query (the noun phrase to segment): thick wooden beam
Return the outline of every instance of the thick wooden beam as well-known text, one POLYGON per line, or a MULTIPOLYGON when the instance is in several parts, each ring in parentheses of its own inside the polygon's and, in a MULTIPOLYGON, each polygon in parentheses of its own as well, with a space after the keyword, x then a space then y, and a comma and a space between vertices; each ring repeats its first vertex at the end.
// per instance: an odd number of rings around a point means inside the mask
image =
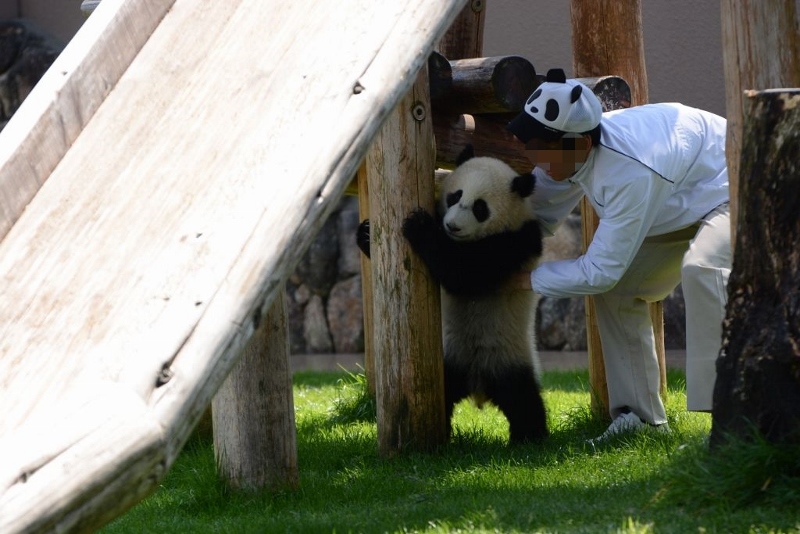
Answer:
POLYGON ((215 396, 212 403, 214 443, 215 454, 220 477, 232 487, 249 490, 266 489, 277 491, 296 488, 299 484, 296 438, 292 385, 288 359, 289 351, 285 292, 281 292, 259 324, 240 358, 215 396))
MULTIPOLYGON (((648 93, 641 11, 641 0, 570 0, 572 31, 573 71, 576 78, 613 74, 624 78, 630 86, 631 105, 645 104, 648 100, 648 93)), ((594 312, 593 298, 589 295, 586 299, 590 384, 594 393, 592 407, 594 412, 603 417, 608 417, 608 392, 600 338, 594 312)), ((666 369, 663 336, 663 308, 660 302, 649 306, 657 343, 662 393, 666 387, 666 369)), ((590 204, 584 199, 581 203, 582 220, 585 249, 589 245, 599 222, 596 214, 590 204)))
POLYGON ((404 239, 401 230, 404 218, 415 208, 422 207, 430 212, 434 211, 434 143, 427 74, 422 70, 413 88, 401 101, 384 125, 367 157, 367 166, 370 213, 372 281, 376 370, 376 394, 378 417, 378 448, 381 455, 390 456, 409 450, 429 450, 441 446, 447 438, 444 404, 443 356, 439 291, 423 264, 404 239))
MULTIPOLYGON (((386 117, 408 91, 431 50, 463 5, 459 0, 431 2, 347 0, 333 4, 304 0, 276 3, 252 1, 176 0, 38 191, 0 243, 0 402, 0 532, 93 531, 157 488, 198 421, 320 227, 335 208, 386 117), (313 145, 314 157, 301 157, 313 145)), ((102 56, 80 68, 90 78, 104 69, 102 56)), ((132 4, 103 1, 92 18, 109 6, 132 4)), ((16 115, 2 134, 4 148, 16 115)), ((139 32, 137 16, 124 25, 139 32)), ((147 11, 152 2, 132 2, 147 11)), ((114 55, 115 43, 106 41, 109 55, 114 55)), ((2 184, 0 194, 14 194, 2 184)))
POLYGON ((487 0, 469 0, 437 45, 437 51, 451 60, 468 58, 483 57, 483 39, 485 15, 487 0))
POLYGON ((0 135, 0 240, 4 237, 110 92, 175 0, 154 0, 147 2, 108 2, 87 20, 27 97, 0 135))
POLYGON ((734 249, 736 244, 738 201, 740 155, 742 143, 743 91, 785 87, 800 87, 800 41, 797 28, 800 24, 800 8, 795 0, 775 0, 768 2, 761 2, 738 0, 721 0, 721 13, 727 125, 726 153, 730 185, 732 237, 734 249))
MULTIPOLYGON (((434 72, 432 76, 439 80, 450 73, 451 79, 448 90, 437 90, 436 98, 432 100, 437 112, 473 114, 516 112, 520 111, 526 100, 539 83, 534 66, 529 60, 519 56, 498 56, 500 57, 471 58, 449 61, 443 72, 434 72)), ((433 61, 434 68, 442 65, 442 61, 433 61)))

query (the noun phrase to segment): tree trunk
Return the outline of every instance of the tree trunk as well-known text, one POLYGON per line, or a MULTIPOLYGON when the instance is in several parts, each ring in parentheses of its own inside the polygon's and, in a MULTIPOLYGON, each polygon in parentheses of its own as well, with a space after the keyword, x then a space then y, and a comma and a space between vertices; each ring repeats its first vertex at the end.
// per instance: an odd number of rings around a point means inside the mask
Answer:
MULTIPOLYGON (((573 60, 573 68, 575 77, 593 77, 605 75, 617 75, 626 80, 630 87, 631 105, 645 104, 648 100, 648 89, 645 62, 640 0, 571 0, 571 9, 573 60)), ((586 301, 590 383, 593 392, 592 408, 595 413, 605 418, 608 414, 608 395, 602 347, 595 317, 593 297, 589 296, 586 301)), ((655 334, 657 351, 661 373, 661 391, 666 391, 666 371, 663 335, 663 305, 659 302, 650 305, 650 312, 655 334)), ((588 247, 599 222, 596 214, 589 203, 584 199, 581 204, 584 247, 588 247)))
POLYGON ((777 89, 759 92, 746 91, 743 102, 745 107, 739 195, 740 202, 737 226, 737 251, 728 285, 729 300, 723 334, 723 346, 717 366, 718 374, 714 392, 711 444, 715 446, 724 442, 729 434, 746 440, 755 431, 770 441, 800 444, 800 219, 797 215, 800 210, 800 163, 796 155, 800 152, 800 89, 777 89))
POLYGON ((800 24, 800 14, 796 0, 747 1, 741 0, 721 0, 721 16, 727 117, 728 123, 726 148, 731 200, 732 242, 735 251, 738 204, 739 170, 742 135, 743 90, 764 89, 779 87, 800 87, 800 36, 797 29, 800 24))
POLYGON ((294 412, 291 379, 288 362, 289 357, 285 294, 281 292, 245 348, 241 357, 220 388, 212 403, 215 450, 219 475, 234 488, 256 489, 267 488, 278 490, 297 487, 299 483, 294 412))
POLYGON ((422 69, 413 87, 384 124, 367 157, 367 166, 370 212, 374 343, 379 454, 390 457, 407 449, 420 450, 433 449, 443 444, 447 437, 444 407, 443 362, 439 289, 429 276, 423 263, 413 252, 401 233, 402 222, 414 208, 421 207, 430 212, 434 211, 434 146, 427 74, 427 69, 422 69))

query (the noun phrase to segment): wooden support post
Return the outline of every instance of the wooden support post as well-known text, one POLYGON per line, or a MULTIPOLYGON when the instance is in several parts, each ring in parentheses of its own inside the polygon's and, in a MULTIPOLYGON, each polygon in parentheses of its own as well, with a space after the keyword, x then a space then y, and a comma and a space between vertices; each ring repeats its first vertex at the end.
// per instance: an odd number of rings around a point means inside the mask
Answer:
POLYGON ((740 157, 742 141, 743 90, 764 89, 780 87, 800 87, 800 43, 797 32, 800 15, 797 4, 794 0, 779 0, 767 2, 744 2, 740 0, 721 0, 721 17, 726 98, 727 132, 726 149, 731 201, 731 237, 735 250, 740 157))
MULTIPOLYGON (((361 253, 360 258, 361 267, 362 303, 364 330, 364 360, 368 391, 374 399, 376 395, 375 353, 374 348, 374 307, 372 275, 372 266, 369 258, 361 253)), ((368 173, 365 161, 359 168, 356 179, 359 211, 359 220, 362 221, 370 217, 368 173)))
POLYGON ((215 453, 220 476, 234 488, 283 490, 297 487, 299 483, 294 412, 291 379, 288 361, 289 351, 285 293, 281 292, 246 346, 242 355, 218 391, 212 402, 215 453))
POLYGON ((442 445, 447 437, 444 407, 443 363, 439 290, 422 262, 410 248, 401 232, 403 220, 414 209, 418 207, 434 212, 434 144, 428 85, 427 68, 422 68, 413 87, 384 124, 367 157, 370 216, 376 379, 379 454, 391 456, 409 449, 428 450, 442 445))
POLYGON ((483 40, 486 0, 470 0, 467 5, 463 8, 439 43, 438 51, 450 60, 479 57, 483 56, 483 40))
MULTIPOLYGON (((639 105, 648 102, 648 94, 641 12, 641 0, 571 0, 572 41, 573 49, 573 70, 576 77, 588 77, 609 74, 619 75, 631 85, 631 105, 639 105)), ((608 417, 608 396, 601 342, 594 314, 593 297, 586 297, 590 382, 593 393, 592 408, 595 413, 604 417, 608 417)), ((666 369, 663 336, 663 305, 659 302, 650 306, 661 375, 661 389, 663 394, 666 387, 666 369)), ((590 243, 599 222, 595 212, 584 199, 581 204, 584 241, 585 248, 590 243)))

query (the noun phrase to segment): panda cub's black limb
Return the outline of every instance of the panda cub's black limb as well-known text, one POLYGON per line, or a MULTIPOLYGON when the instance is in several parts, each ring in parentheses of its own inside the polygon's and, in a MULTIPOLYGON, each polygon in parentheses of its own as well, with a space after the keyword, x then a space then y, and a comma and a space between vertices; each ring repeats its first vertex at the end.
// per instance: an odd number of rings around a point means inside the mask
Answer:
MULTIPOLYGON (((446 415, 449 430, 455 404, 469 396, 479 403, 490 401, 499 408, 509 422, 511 442, 540 441, 548 435, 545 408, 538 383, 535 332, 536 295, 532 291, 514 290, 504 286, 512 274, 533 269, 542 253, 542 235, 528 199, 534 188, 534 175, 517 175, 508 165, 494 158, 464 157, 456 168, 443 182, 436 217, 421 209, 414 210, 404 221, 403 232, 410 245, 442 287, 442 319, 446 415)), ((359 246, 369 257, 369 226, 366 220, 359 228, 357 236, 359 246)))
POLYGON ((531 259, 540 257, 542 252, 542 237, 539 223, 534 220, 525 221, 519 228, 485 236, 475 241, 453 239, 441 222, 435 219, 423 209, 417 209, 408 216, 403 225, 403 234, 428 268, 432 276, 445 290, 454 295, 471 296, 488 294, 499 290, 512 274, 525 270, 526 265, 531 259))

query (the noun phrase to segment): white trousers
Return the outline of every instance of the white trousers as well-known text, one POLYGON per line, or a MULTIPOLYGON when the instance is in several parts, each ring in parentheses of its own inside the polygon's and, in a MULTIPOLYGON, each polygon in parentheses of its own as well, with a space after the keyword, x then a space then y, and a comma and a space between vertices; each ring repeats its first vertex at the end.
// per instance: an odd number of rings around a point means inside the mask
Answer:
POLYGON ((716 360, 720 349, 727 296, 726 287, 731 268, 731 245, 729 204, 724 204, 707 215, 697 224, 683 230, 646 239, 623 277, 611 291, 595 296, 596 315, 602 344, 608 388, 611 419, 628 409, 649 423, 658 424, 666 422, 666 413, 659 394, 660 376, 648 303, 664 299, 679 283, 683 283, 686 317, 686 355, 687 409, 697 411, 710 411, 716 374, 716 360))

